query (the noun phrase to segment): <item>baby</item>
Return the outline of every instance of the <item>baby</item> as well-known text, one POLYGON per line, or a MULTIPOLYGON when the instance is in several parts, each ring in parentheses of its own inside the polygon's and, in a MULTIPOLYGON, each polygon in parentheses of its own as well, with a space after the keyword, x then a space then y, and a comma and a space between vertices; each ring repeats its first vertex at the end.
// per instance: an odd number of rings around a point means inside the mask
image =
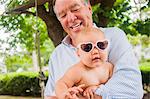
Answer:
POLYGON ((97 99, 94 95, 95 90, 102 84, 105 84, 112 75, 113 71, 113 66, 111 63, 107 62, 108 56, 109 41, 107 39, 106 40, 103 32, 96 28, 93 28, 87 31, 83 31, 83 33, 80 33, 76 38, 75 43, 77 50, 76 52, 80 59, 80 61, 74 65, 69 68, 62 78, 57 81, 55 89, 56 97, 57 95, 58 99, 69 99, 71 98, 76 99, 80 99, 84 98, 89 99, 97 99))

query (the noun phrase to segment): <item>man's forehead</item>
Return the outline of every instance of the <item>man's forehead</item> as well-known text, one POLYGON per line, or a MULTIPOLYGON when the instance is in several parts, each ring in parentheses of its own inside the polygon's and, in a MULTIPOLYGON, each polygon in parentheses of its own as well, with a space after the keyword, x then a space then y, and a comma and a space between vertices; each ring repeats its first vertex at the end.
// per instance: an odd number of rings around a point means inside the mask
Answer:
POLYGON ((77 6, 80 6, 81 4, 81 0, 56 0, 55 7, 54 5, 55 10, 57 13, 57 14, 61 13, 66 10, 69 9, 73 8, 77 6))

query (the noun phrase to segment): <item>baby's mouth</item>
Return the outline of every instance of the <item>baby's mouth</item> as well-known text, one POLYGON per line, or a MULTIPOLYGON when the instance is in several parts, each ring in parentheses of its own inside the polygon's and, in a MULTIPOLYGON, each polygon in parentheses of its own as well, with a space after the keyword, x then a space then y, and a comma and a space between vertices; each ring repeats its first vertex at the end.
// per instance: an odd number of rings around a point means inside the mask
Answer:
POLYGON ((91 60, 94 62, 96 62, 100 60, 100 58, 99 57, 95 57, 91 60))

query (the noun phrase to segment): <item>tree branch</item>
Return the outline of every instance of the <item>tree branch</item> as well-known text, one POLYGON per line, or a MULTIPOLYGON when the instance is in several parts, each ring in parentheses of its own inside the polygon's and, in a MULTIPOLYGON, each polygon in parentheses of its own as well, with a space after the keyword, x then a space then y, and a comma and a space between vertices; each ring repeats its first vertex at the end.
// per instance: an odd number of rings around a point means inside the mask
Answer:
MULTIPOLYGON (((13 12, 13 14, 30 14, 34 16, 36 16, 36 14, 32 12, 28 11, 16 11, 18 12, 13 12)), ((6 14, 12 14, 12 12, 6 12, 6 14)))
MULTIPOLYGON (((30 0, 27 4, 21 5, 7 12, 7 13, 11 13, 18 12, 25 11, 30 8, 33 7, 35 7, 35 0, 30 0)), ((47 2, 51 2, 53 0, 37 0, 37 5, 42 5, 46 3, 47 2)))

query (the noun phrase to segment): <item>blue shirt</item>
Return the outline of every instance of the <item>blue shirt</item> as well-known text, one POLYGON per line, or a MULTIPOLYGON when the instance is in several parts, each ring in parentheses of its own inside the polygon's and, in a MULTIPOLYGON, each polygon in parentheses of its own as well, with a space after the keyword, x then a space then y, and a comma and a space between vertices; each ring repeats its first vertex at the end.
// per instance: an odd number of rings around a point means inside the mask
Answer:
MULTIPOLYGON (((107 99, 118 98, 116 99, 124 98, 129 99, 133 98, 140 99, 143 97, 143 91, 142 84, 141 73, 138 66, 138 63, 132 50, 132 47, 128 41, 125 34, 121 29, 114 27, 110 28, 100 28, 101 31, 103 31, 106 38, 107 39, 109 39, 111 43, 109 52, 108 61, 113 63, 114 64, 114 68, 112 77, 110 78, 106 84, 100 86, 95 92, 95 94, 100 95, 101 95, 103 99, 107 99)), ((76 54, 75 49, 70 43, 70 39, 68 35, 62 42, 61 44, 56 47, 51 56, 49 62, 49 76, 45 91, 45 96, 51 96, 54 90, 55 84, 58 79, 61 78, 68 68, 79 61, 79 59, 77 55, 76 54)))

